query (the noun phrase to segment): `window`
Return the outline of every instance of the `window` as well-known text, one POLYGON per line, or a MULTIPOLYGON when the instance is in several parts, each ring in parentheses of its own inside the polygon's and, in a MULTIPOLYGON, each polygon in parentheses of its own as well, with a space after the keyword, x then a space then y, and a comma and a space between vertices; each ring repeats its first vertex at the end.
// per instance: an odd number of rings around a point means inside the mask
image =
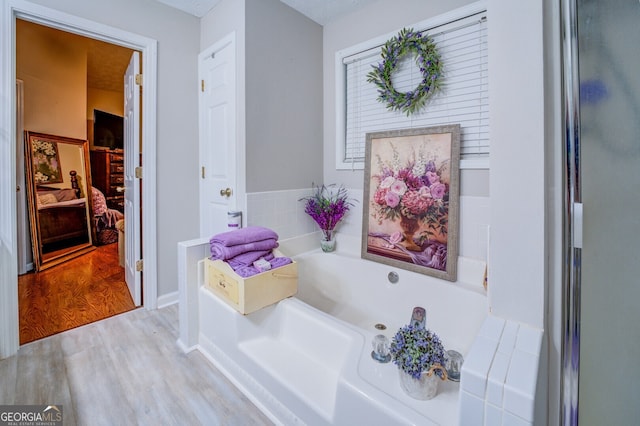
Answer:
MULTIPOLYGON (((444 65, 444 77, 441 91, 432 97, 418 113, 409 116, 399 111, 389 111, 385 104, 378 101, 377 87, 367 81, 367 73, 380 62, 380 48, 393 34, 354 47, 337 53, 336 59, 337 101, 337 169, 363 169, 364 163, 366 132, 433 126, 457 123, 461 125, 461 168, 489 168, 489 126, 487 24, 486 11, 470 11, 466 8, 464 15, 453 13, 412 27, 416 30, 425 31, 432 37, 438 48, 444 65)), ((400 63, 393 76, 394 86, 398 91, 408 91, 418 85, 422 78, 413 58, 408 58, 400 63)))

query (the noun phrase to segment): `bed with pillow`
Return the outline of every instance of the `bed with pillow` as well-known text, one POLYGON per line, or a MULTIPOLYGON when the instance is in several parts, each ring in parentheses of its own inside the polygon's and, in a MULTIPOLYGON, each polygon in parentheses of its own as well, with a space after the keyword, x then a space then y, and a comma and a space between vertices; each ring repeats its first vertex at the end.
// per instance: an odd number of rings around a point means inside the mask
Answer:
POLYGON ((76 239, 80 242, 88 242, 89 238, 87 219, 87 198, 78 198, 79 191, 71 188, 67 189, 51 188, 41 186, 37 188, 37 204, 41 243, 43 246, 67 240, 76 239))

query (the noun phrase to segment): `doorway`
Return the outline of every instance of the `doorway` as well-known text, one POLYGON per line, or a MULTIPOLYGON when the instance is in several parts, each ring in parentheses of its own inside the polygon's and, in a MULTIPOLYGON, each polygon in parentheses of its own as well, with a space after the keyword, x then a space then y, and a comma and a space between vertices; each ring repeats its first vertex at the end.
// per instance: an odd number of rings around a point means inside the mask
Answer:
MULTIPOLYGON (((143 52, 144 88, 141 102, 148 107, 142 111, 143 125, 141 132, 141 144, 145 149, 140 175, 143 205, 156 206, 156 151, 157 54, 158 48, 156 40, 123 30, 27 2, 3 2, 3 7, 0 43, 1 72, 6 78, 2 79, 0 88, 2 107, 0 111, 0 128, 7 129, 6 133, 0 134, 0 157, 5 165, 0 173, 4 177, 0 181, 0 199, 7 201, 0 204, 0 260, 3 266, 0 276, 0 351, 0 358, 11 356, 19 350, 17 278, 17 267, 18 263, 16 229, 15 135, 16 131, 15 114, 15 55, 15 19, 22 19, 131 48, 143 52)), ((150 247, 145 253, 144 265, 143 302, 146 309, 157 309, 157 216, 156 209, 145 209, 142 213, 142 237, 145 247, 150 247)))
MULTIPOLYGON (((18 286, 20 339, 21 344, 133 309, 135 305, 125 283, 124 264, 124 172, 125 147, 123 143, 124 77, 134 50, 19 19, 16 23, 16 75, 21 81, 26 100, 18 105, 18 126, 28 131, 36 130, 87 141, 87 187, 82 196, 88 206, 88 217, 84 222, 90 223, 92 235, 89 245, 97 251, 86 250, 70 254, 58 266, 56 261, 45 268, 38 262, 31 265, 19 264, 18 286), (35 268, 37 272, 23 273, 35 268)), ((69 182, 39 182, 20 192, 35 194, 26 201, 31 208, 31 221, 25 211, 18 210, 17 222, 31 231, 34 238, 28 238, 29 233, 18 240, 19 252, 30 251, 32 246, 42 251, 47 246, 40 244, 45 229, 50 240, 50 222, 58 224, 64 236, 73 225, 74 217, 67 215, 68 206, 52 207, 56 204, 40 205, 40 199, 60 191, 45 191, 53 186, 64 188, 69 182)), ((24 157, 16 157, 18 174, 24 169, 24 157)), ((59 154, 58 161, 62 167, 69 158, 59 154)), ((57 245, 64 246, 66 240, 56 236, 57 245)), ((131 239, 140 241, 140 236, 129 235, 131 239)), ((141 215, 140 209, 128 215, 141 215)))

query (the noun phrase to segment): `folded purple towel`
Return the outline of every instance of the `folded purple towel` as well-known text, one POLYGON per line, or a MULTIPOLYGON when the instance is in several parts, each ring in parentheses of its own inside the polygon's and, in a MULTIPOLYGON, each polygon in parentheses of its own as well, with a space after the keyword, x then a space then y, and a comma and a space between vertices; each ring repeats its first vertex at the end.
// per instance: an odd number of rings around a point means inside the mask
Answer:
POLYGON ((226 260, 226 261, 235 271, 239 268, 244 267, 251 265, 255 261, 261 258, 265 258, 265 260, 271 260, 274 256, 270 249, 265 251, 256 251, 244 253, 233 258, 226 260))
POLYGON ((228 247, 250 243, 270 239, 278 240, 278 236, 276 232, 268 228, 257 226, 251 226, 242 228, 218 234, 210 238, 210 244, 216 244, 228 247))
POLYGON ((272 270, 286 265, 292 263, 292 259, 288 257, 276 257, 271 260, 270 259, 271 268, 272 270))
POLYGON ((248 266, 242 267, 234 271, 239 275, 239 276, 243 278, 247 278, 258 274, 261 273, 257 268, 251 265, 252 266, 248 266))
MULTIPOLYGON (((256 275, 263 272, 258 270, 254 265, 247 266, 241 267, 235 270, 236 273, 243 278, 247 278, 251 276, 256 275)), ((276 257, 269 261, 272 266, 271 270, 264 272, 271 272, 275 269, 279 267, 284 266, 291 263, 292 261, 289 257, 276 257)))
POLYGON ((218 259, 223 260, 231 259, 244 253, 250 252, 270 250, 278 247, 278 243, 276 239, 268 239, 259 241, 231 246, 226 246, 215 243, 211 243, 211 259, 214 260, 218 259))

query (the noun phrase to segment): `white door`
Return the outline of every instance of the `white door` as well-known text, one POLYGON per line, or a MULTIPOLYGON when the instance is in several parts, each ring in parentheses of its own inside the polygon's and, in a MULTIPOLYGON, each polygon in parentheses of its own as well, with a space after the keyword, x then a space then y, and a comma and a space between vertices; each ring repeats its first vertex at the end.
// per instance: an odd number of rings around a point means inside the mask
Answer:
POLYGON ((139 165, 140 151, 140 88, 135 79, 140 73, 140 61, 138 52, 134 52, 132 56, 124 78, 124 163, 125 167, 124 174, 124 188, 125 200, 124 204, 125 226, 125 279, 135 305, 141 306, 141 268, 137 268, 137 263, 141 258, 140 190, 140 182, 136 175, 136 169, 139 165))
POLYGON ((216 234, 227 230, 227 212, 237 207, 236 177, 236 94, 235 38, 232 34, 199 54, 199 67, 200 89, 199 106, 200 148, 199 157, 201 162, 199 191, 200 207, 200 236, 208 238, 216 234))

